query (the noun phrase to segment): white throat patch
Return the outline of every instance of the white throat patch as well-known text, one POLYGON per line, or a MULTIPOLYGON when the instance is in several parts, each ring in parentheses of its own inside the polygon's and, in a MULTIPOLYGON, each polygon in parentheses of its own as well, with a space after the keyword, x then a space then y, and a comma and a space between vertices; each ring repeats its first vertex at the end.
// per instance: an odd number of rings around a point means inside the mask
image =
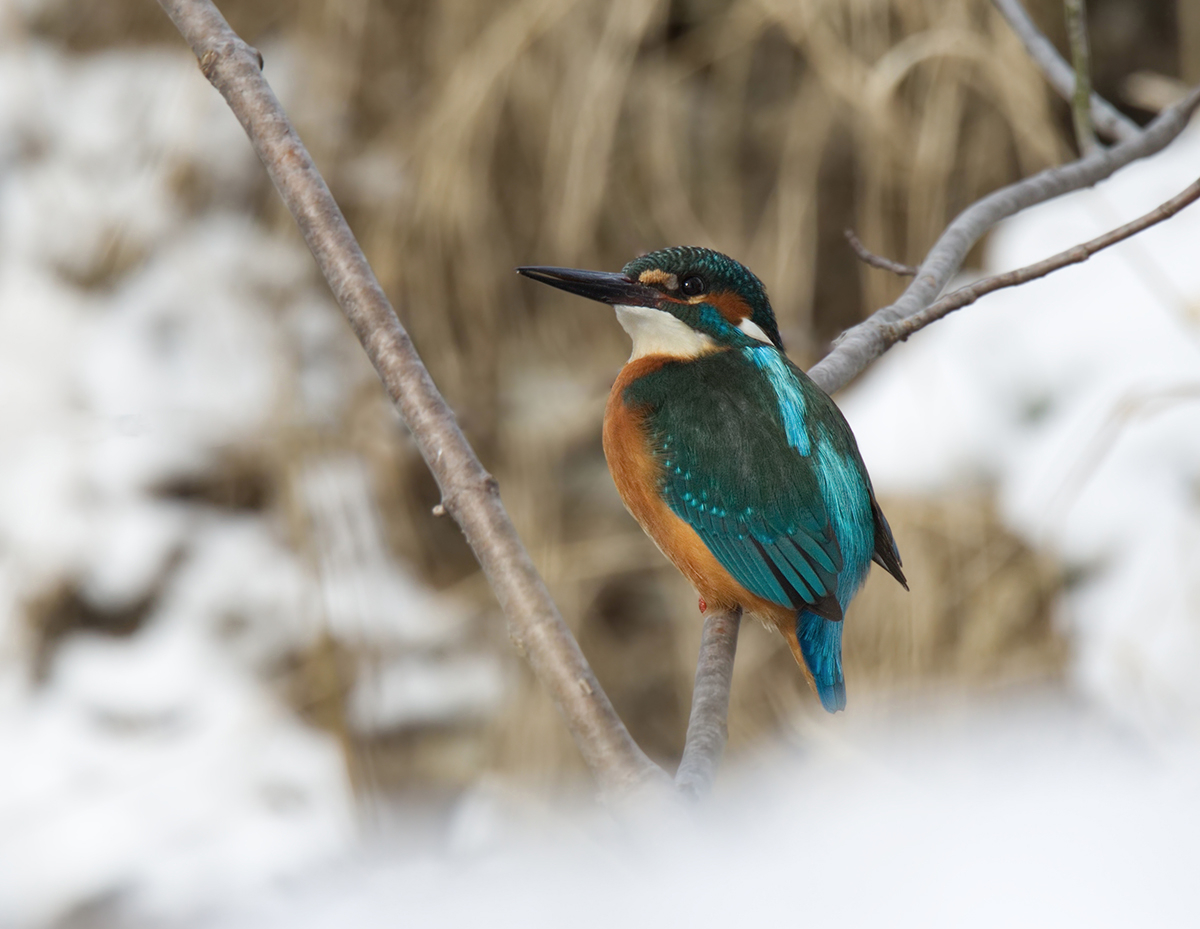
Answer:
POLYGON ((717 345, 712 338, 694 330, 681 320, 667 312, 649 307, 617 305, 615 309, 618 320, 632 339, 633 345, 630 361, 650 355, 664 355, 676 358, 695 358, 714 349, 717 345))

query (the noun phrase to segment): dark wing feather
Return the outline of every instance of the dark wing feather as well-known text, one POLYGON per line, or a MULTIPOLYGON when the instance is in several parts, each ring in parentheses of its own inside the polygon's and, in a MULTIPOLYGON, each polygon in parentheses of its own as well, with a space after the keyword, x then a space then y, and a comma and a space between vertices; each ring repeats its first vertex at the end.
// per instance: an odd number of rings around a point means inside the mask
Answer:
POLYGON ((887 571, 908 591, 908 585, 902 567, 902 561, 890 527, 878 503, 872 494, 871 501, 875 527, 875 545, 873 555, 873 560, 887 571))

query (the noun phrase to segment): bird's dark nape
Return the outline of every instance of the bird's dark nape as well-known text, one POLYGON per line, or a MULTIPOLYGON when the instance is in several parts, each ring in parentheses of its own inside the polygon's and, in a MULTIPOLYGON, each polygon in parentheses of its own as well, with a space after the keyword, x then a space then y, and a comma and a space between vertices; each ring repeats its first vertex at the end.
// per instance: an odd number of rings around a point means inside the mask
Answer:
POLYGON ((843 622, 830 620, 803 609, 797 613, 796 631, 799 644, 806 663, 813 676, 819 698, 825 710, 831 713, 846 709, 846 696, 841 653, 843 622))

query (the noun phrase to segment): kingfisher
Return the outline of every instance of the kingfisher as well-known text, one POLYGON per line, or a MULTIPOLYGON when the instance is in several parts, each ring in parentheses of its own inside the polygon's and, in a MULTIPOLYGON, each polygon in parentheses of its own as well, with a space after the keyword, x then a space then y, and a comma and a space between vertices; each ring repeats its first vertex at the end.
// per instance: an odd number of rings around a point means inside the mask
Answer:
POLYGON ((828 713, 846 708, 841 636, 845 611, 876 561, 907 589, 900 556, 849 426, 833 400, 787 357, 764 285, 747 267, 720 252, 700 247, 670 247, 636 258, 617 273, 542 266, 519 267, 518 274, 609 305, 632 340, 632 354, 612 386, 603 421, 603 445, 610 472, 626 508, 660 549, 696 588, 701 610, 743 608, 779 630, 828 713))

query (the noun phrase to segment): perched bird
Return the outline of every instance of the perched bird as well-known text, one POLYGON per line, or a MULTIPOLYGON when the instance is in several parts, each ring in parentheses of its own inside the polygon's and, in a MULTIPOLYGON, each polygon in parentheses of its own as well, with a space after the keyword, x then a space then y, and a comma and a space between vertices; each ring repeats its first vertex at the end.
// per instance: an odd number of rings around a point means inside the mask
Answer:
POLYGON ((617 273, 549 267, 521 267, 520 275, 614 306, 619 322, 632 338, 633 352, 612 387, 604 418, 603 444, 610 471, 626 507, 667 558, 693 583, 703 609, 741 607, 779 628, 828 712, 845 709, 845 689, 841 654, 843 614, 875 560, 908 589, 892 533, 876 499, 850 427, 831 398, 785 356, 771 304, 759 279, 739 262, 711 249, 675 246, 636 258, 617 273))

